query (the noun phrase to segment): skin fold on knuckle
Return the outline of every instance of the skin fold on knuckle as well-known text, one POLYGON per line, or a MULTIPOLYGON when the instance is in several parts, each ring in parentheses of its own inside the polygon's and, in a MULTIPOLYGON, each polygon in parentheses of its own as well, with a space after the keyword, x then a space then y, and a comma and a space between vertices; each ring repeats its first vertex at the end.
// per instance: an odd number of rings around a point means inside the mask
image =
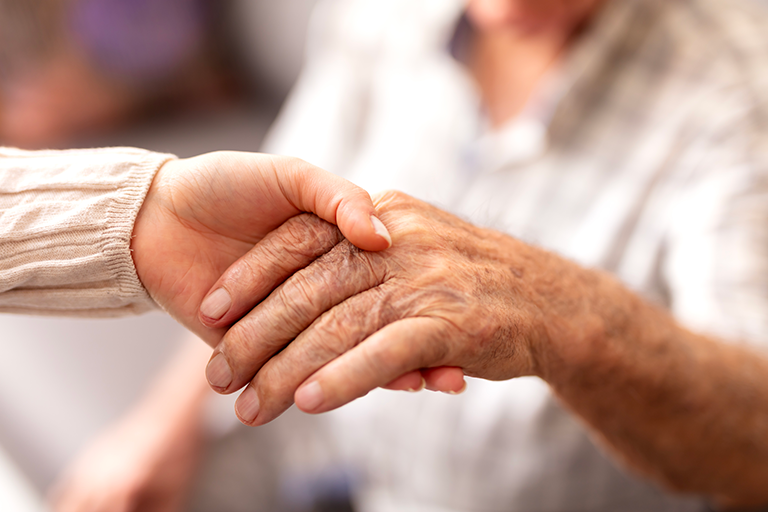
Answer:
POLYGON ((307 214, 294 217, 270 234, 238 263, 231 268, 219 284, 235 292, 235 301, 248 303, 249 297, 240 297, 239 290, 246 291, 277 285, 295 270, 306 266, 331 249, 341 240, 341 236, 335 227, 312 215, 307 214))
POLYGON ((454 225, 467 224, 456 217, 436 207, 397 190, 387 190, 379 193, 373 196, 374 203, 380 215, 395 221, 405 214, 409 214, 421 218, 423 223, 429 223, 439 225, 454 225))
POLYGON ((322 367, 354 347, 388 321, 389 316, 379 311, 386 306, 386 302, 376 290, 370 290, 350 301, 344 302, 325 313, 317 319, 275 358, 268 363, 272 371, 282 369, 284 375, 293 374, 301 382, 322 367))
POLYGON ((325 285, 331 294, 343 294, 347 292, 350 296, 378 286, 386 280, 387 276, 386 256, 379 253, 369 253, 358 248, 345 239, 330 251, 316 261, 314 269, 325 277, 325 285))
POLYGON ((318 318, 339 303, 372 286, 376 286, 380 278, 373 273, 372 268, 366 264, 366 258, 361 256, 362 252, 350 244, 344 242, 306 268, 293 275, 270 296, 255 313, 254 320, 261 328, 263 333, 268 333, 275 342, 283 346, 298 336, 318 318))
POLYGON ((260 368, 268 357, 283 346, 275 344, 273 340, 264 340, 258 323, 247 317, 233 326, 225 335, 217 350, 225 356, 233 372, 233 382, 229 389, 231 391, 239 388, 260 368))
POLYGON ((295 391, 303 380, 296 377, 294 369, 287 367, 281 360, 277 359, 268 362, 252 380, 252 385, 259 396, 260 408, 258 420, 260 424, 270 421, 278 416, 292 405, 295 391))
POLYGON ((412 200, 410 196, 398 190, 387 190, 374 194, 372 198, 375 206, 380 210, 385 210, 394 209, 412 200))
POLYGON ((369 351, 362 351, 353 358, 342 361, 338 364, 330 364, 319 371, 312 379, 320 382, 325 393, 326 399, 322 409, 330 410, 362 397, 376 387, 384 385, 400 375, 388 376, 395 373, 384 368, 383 359, 376 353, 369 351))
POLYGON ((361 323, 368 323, 361 319, 354 319, 350 322, 345 314, 332 311, 322 316, 315 324, 308 329, 308 335, 303 343, 307 357, 314 365, 322 365, 346 352, 358 344, 364 338, 366 329, 361 323))
POLYGON ((357 303, 353 305, 343 303, 319 318, 308 331, 315 352, 325 362, 339 356, 356 346, 372 333, 391 322, 394 316, 392 311, 384 295, 377 289, 372 289, 359 297, 357 303))
POLYGON ((284 237, 278 245, 291 255, 300 260, 313 259, 325 253, 344 239, 337 227, 312 214, 301 214, 290 219, 279 229, 284 232, 284 237))
POLYGON ((326 297, 321 292, 324 288, 325 281, 323 276, 304 271, 300 271, 289 279, 286 283, 276 290, 266 308, 259 316, 262 323, 268 331, 286 341, 292 339, 307 327, 314 319, 318 315, 322 313, 326 297))
POLYGON ((337 223, 342 217, 349 216, 356 210, 360 209, 364 205, 371 202, 371 197, 364 189, 360 188, 355 185, 349 184, 349 187, 340 192, 338 196, 334 197, 334 201, 337 201, 338 205, 336 216, 337 223))

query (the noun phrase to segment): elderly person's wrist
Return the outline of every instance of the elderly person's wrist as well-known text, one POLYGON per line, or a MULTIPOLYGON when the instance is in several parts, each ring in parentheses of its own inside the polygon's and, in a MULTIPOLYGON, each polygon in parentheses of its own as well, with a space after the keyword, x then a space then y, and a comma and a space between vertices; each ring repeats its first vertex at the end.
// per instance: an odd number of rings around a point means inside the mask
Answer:
POLYGON ((545 333, 540 342, 532 347, 533 372, 557 389, 580 379, 587 373, 594 374, 597 367, 610 365, 610 359, 617 349, 616 342, 623 340, 632 329, 636 320, 633 315, 641 306, 642 301, 611 276, 601 271, 585 268, 562 258, 549 254, 547 262, 541 266, 549 271, 540 276, 534 286, 543 313, 542 322, 545 333))
MULTIPOLYGON (((549 381, 563 364, 587 362, 590 342, 603 338, 605 324, 595 306, 601 301, 594 289, 595 284, 611 277, 581 267, 557 255, 508 235, 491 230, 474 227, 479 232, 474 242, 474 250, 484 254, 484 259, 494 262, 497 267, 504 269, 499 286, 509 291, 500 303, 504 310, 505 324, 500 332, 505 344, 518 346, 514 356, 521 357, 519 333, 523 327, 527 332, 525 339, 526 375, 533 375, 549 381), (528 318, 522 318, 520 314, 523 304, 528 318)), ((484 262, 478 261, 473 271, 479 276, 486 271, 484 262)), ((496 293, 495 289, 484 289, 490 300, 496 293)))

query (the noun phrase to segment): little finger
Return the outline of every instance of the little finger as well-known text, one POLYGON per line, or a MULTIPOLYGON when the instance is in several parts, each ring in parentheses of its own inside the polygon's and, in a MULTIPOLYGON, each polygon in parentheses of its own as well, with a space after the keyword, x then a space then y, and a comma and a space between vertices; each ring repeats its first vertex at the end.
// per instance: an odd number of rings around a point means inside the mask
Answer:
POLYGON ((318 413, 332 410, 366 394, 374 389, 385 385, 399 376, 417 369, 444 364, 449 352, 446 342, 448 334, 446 327, 437 319, 426 317, 416 317, 395 322, 378 331, 357 346, 326 365, 300 386, 294 396, 296 405, 302 410, 309 413, 318 413))

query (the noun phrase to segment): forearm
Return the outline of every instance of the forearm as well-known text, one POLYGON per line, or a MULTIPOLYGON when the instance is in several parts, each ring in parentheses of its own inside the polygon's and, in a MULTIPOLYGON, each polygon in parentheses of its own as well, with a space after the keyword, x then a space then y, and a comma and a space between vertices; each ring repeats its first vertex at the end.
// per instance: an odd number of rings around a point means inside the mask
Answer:
POLYGON ((541 353, 539 371, 563 401, 598 433, 598 437, 631 466, 673 488, 707 495, 723 503, 758 505, 768 503, 768 377, 768 358, 743 346, 728 344, 694 334, 680 327, 666 312, 647 303, 607 276, 580 270, 590 286, 574 286, 585 294, 579 298, 582 305, 572 316, 549 326, 551 345, 541 353))

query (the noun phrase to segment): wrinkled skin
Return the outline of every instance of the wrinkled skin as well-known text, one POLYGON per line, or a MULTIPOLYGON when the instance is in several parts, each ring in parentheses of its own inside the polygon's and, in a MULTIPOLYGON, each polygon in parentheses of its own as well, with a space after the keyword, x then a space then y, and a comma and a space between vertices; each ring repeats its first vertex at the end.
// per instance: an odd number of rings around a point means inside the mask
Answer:
MULTIPOLYGON (((293 276, 228 331, 208 368, 224 359, 232 368, 230 382, 216 389, 227 394, 248 383, 236 406, 241 421, 254 426, 273 420, 294 401, 301 410, 314 413, 331 410, 397 378, 425 368, 445 367, 434 371, 451 372, 458 366, 468 375, 495 380, 534 374, 546 381, 563 403, 591 428, 596 440, 614 453, 619 461, 675 490, 709 496, 722 505, 751 506, 768 503, 764 484, 768 475, 766 429, 768 359, 759 352, 692 333, 676 323, 668 313, 636 296, 607 274, 588 269, 494 231, 474 227, 453 216, 400 193, 386 193, 376 201, 379 215, 392 233, 393 246, 381 253, 364 253, 341 241, 293 276)), ((274 242, 289 233, 298 238, 333 232, 333 228, 305 215, 278 229, 224 275, 216 286, 227 285, 236 297, 257 297, 275 269, 251 265, 252 272, 237 272, 247 258, 276 250, 274 242)))
MULTIPOLYGON (((243 422, 254 425, 269 422, 291 405, 295 392, 297 406, 310 413, 331 410, 415 370, 445 366, 462 368, 467 375, 497 380, 537 374, 535 354, 549 336, 544 318, 553 319, 552 299, 576 266, 500 233, 476 227, 402 193, 385 193, 377 202, 379 214, 393 235, 393 247, 380 253, 365 253, 343 240, 289 279, 228 332, 212 357, 223 354, 233 371, 230 383, 215 388, 220 392, 232 392, 252 381, 238 401, 238 414, 243 422), (312 392, 312 383, 322 381, 322 397, 312 392), (253 403, 258 403, 258 413, 255 417, 253 403)), ((273 270, 254 264, 264 261, 263 252, 272 252, 270 240, 250 255, 254 263, 247 275, 233 267, 217 284, 231 287, 234 296, 261 297, 273 270)), ((309 215, 295 218, 271 235, 276 239, 295 238, 332 242, 335 228, 309 215)))

